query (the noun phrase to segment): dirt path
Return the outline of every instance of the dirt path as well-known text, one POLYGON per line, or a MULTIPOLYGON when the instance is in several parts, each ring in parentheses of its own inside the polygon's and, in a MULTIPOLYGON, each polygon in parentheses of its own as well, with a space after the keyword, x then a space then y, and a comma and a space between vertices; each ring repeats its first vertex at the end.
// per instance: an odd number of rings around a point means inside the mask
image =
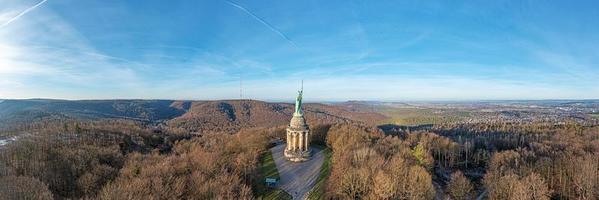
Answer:
POLYGON ((322 149, 311 147, 312 152, 312 156, 310 160, 304 162, 298 163, 291 162, 285 159, 283 152, 287 144, 283 144, 270 148, 280 176, 280 180, 276 187, 282 189, 288 193, 295 199, 305 199, 307 193, 311 190, 319 176, 322 165, 324 161, 324 156, 322 152, 322 149))

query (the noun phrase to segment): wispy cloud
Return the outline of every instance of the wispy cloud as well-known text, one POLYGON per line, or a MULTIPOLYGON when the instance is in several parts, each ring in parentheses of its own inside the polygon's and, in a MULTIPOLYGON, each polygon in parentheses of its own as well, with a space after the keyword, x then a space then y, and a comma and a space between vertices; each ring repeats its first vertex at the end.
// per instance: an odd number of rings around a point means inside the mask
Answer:
POLYGON ((48 0, 42 0, 42 1, 38 3, 33 6, 26 9, 17 15, 11 18, 2 24, 1 23, 0 28, 3 28, 8 25, 14 21, 18 19, 22 16, 35 9, 46 2, 48 0))
MULTIPOLYGON (((21 27, 17 29, 0 29, 0 53, 0 79, 2 79, 0 93, 0 98, 22 98, 45 97, 74 99, 79 98, 111 98, 132 97, 144 94, 136 89, 145 87, 144 82, 133 68, 141 65, 126 59, 108 55, 96 49, 88 39, 60 16, 50 10, 42 12, 43 17, 32 19, 21 18, 18 25, 21 27)), ((21 16, 42 5, 43 1, 11 18, 14 23, 21 16)))
POLYGON ((255 14, 244 7, 238 4, 228 0, 225 0, 226 3, 241 10, 249 15, 255 19, 277 34, 285 40, 287 41, 295 47, 297 47, 297 46, 293 40, 292 40, 286 35, 282 32, 266 21, 260 17, 255 14))
MULTIPOLYGON (((553 37, 535 37, 558 42, 541 45, 527 37, 504 40, 493 32, 489 34, 462 27, 453 30, 451 18, 441 24, 410 20, 419 17, 417 12, 396 12, 383 19, 359 7, 353 18, 344 13, 343 5, 314 4, 318 7, 309 13, 302 12, 313 4, 290 10, 283 10, 292 6, 265 8, 267 16, 255 9, 263 5, 253 4, 239 4, 231 0, 223 2, 203 2, 205 9, 225 6, 240 15, 223 15, 214 9, 198 15, 195 9, 172 12, 181 23, 172 23, 169 15, 148 17, 154 12, 126 5, 120 15, 103 16, 116 4, 134 4, 129 2, 110 3, 100 10, 94 10, 96 6, 62 4, 60 8, 61 14, 45 7, 53 3, 40 0, 1 0, 0 16, 0 98, 36 98, 43 97, 76 99, 111 98, 224 99, 239 97, 239 76, 243 76, 244 96, 262 100, 292 99, 301 79, 305 78, 306 98, 310 100, 343 100, 354 99, 375 100, 567 98, 597 98, 599 87, 595 82, 598 78, 596 36, 590 37, 586 40, 563 40, 572 36, 559 34, 553 37), (279 21, 266 21, 273 19, 287 19, 292 16, 296 17, 292 27, 283 27, 279 21), (296 30, 292 36, 295 41, 301 41, 301 52, 289 36, 291 30, 296 30), (268 34, 251 35, 256 27, 268 34), (243 16, 252 23, 232 19, 243 16), (202 28, 194 28, 183 22, 195 23, 202 28), (407 13, 415 16, 403 17, 395 13, 407 13), (131 15, 131 20, 117 21, 131 15), (197 23, 199 19, 209 22, 205 24, 197 23), (137 35, 140 29, 149 33, 137 35), (306 16, 319 13, 312 19, 306 16), (533 44, 525 47, 526 41, 533 44)), ((99 6, 105 1, 96 1, 99 6)))

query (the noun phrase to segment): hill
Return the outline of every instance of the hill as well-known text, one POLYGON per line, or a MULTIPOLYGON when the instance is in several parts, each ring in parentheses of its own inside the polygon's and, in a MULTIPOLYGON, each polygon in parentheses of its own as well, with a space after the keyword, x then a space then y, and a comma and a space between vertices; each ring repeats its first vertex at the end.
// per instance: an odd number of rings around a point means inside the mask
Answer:
MULTIPOLYGON (((273 127, 287 124, 291 117, 294 105, 287 103, 274 103, 252 100, 191 101, 159 100, 81 100, 77 101, 40 99, 30 99, 28 100, 5 100, 0 103, 0 128, 5 128, 12 125, 40 121, 68 119, 105 119, 110 118, 125 119, 153 123, 159 123, 163 122, 170 127, 183 129, 194 132, 234 132, 244 127, 273 127)), ((385 119, 383 115, 370 112, 352 111, 339 106, 313 103, 304 105, 307 121, 312 124, 351 121, 371 123, 385 119)))
POLYGON ((130 119, 138 121, 159 121, 171 119, 177 116, 184 114, 186 110, 170 106, 175 101, 169 100, 83 100, 77 101, 42 99, 29 99, 27 100, 5 100, 0 103, 0 128, 23 123, 55 119, 100 119, 111 118, 130 119))
MULTIPOLYGON (((294 104, 284 103, 273 103, 251 100, 227 100, 223 101, 211 101, 191 102, 188 112, 181 116, 168 121, 168 126, 182 128, 194 132, 234 132, 243 127, 274 127, 288 124, 294 111, 294 104)), ((354 121, 355 122, 369 123, 386 118, 382 115, 374 113, 358 112, 352 112, 336 106, 314 103, 304 104, 304 112, 309 124, 330 123, 354 121)))

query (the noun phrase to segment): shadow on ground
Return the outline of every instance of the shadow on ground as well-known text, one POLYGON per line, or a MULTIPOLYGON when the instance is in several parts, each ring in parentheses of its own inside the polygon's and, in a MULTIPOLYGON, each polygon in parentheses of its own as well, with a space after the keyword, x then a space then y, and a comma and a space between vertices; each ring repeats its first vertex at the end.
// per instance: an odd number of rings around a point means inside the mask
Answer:
POLYGON ((310 160, 304 162, 298 163, 291 162, 285 159, 284 152, 286 144, 282 144, 271 148, 271 151, 280 176, 280 180, 276 187, 282 189, 288 193, 295 199, 305 199, 307 194, 315 184, 319 176, 320 170, 324 161, 322 149, 310 146, 312 153, 310 160))

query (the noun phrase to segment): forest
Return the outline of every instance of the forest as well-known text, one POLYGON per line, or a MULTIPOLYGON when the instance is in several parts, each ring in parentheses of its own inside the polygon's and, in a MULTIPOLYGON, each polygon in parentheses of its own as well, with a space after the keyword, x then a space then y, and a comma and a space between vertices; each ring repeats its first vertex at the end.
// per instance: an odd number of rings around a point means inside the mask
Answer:
MULTIPOLYGON (((407 131, 384 129, 365 123, 347 122, 312 124, 312 141, 332 150, 330 174, 324 181, 322 199, 531 199, 599 199, 599 127, 585 126, 573 122, 562 124, 534 123, 502 123, 438 124, 427 130, 407 131)), ((8 131, 3 131, 3 135, 28 134, 19 140, 0 148, 0 196, 10 199, 260 199, 261 176, 259 168, 261 156, 277 141, 285 137, 284 126, 242 128, 235 132, 192 134, 176 127, 158 127, 130 120, 54 120, 46 122, 35 123, 8 131)))

